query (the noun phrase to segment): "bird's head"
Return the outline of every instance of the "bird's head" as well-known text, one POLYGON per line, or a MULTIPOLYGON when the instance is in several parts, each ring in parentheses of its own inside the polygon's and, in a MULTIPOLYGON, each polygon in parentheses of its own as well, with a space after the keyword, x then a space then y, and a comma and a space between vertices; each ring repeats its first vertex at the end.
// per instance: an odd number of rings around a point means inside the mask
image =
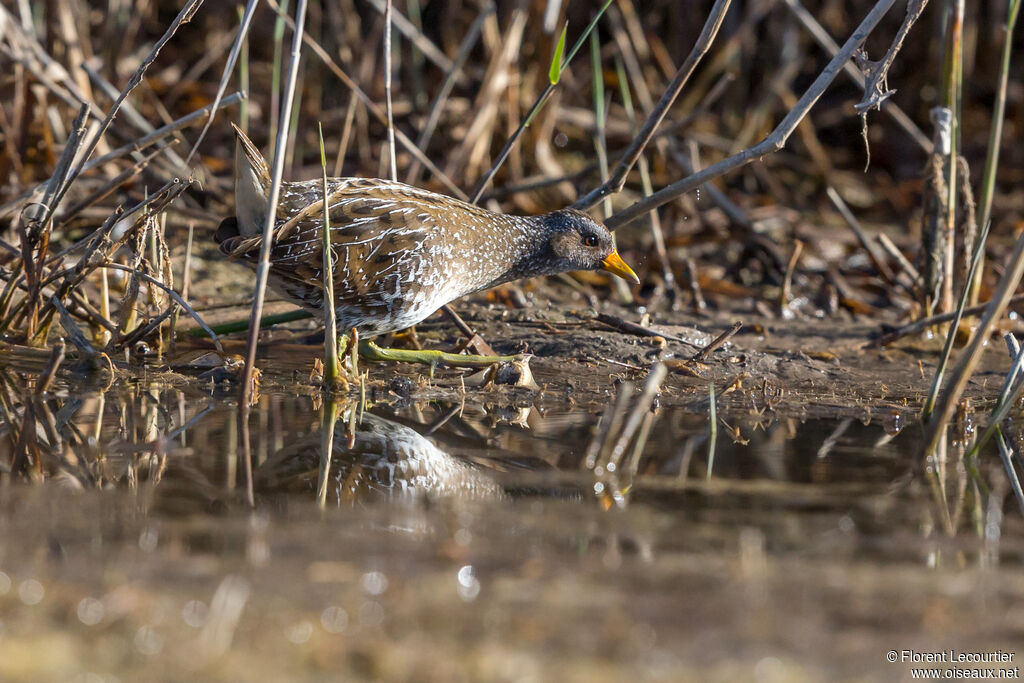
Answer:
POLYGON ((607 228, 584 213, 573 209, 564 209, 547 214, 543 218, 549 234, 545 256, 559 272, 575 270, 605 270, 631 282, 639 284, 639 279, 635 273, 621 258, 615 249, 611 233, 607 228))

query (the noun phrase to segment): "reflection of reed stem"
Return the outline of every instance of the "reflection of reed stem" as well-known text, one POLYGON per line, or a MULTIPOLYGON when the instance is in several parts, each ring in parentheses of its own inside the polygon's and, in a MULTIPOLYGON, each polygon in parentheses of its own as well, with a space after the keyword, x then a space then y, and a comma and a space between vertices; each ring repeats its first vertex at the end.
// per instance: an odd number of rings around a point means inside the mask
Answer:
POLYGON ((325 401, 322 411, 321 426, 321 454, 317 485, 317 502, 320 507, 326 506, 327 490, 327 484, 329 477, 333 448, 335 424, 338 416, 338 405, 331 397, 325 401))
POLYGON ((706 479, 710 480, 712 476, 717 438, 717 418, 716 401, 714 385, 712 382, 709 386, 709 430, 708 453, 706 479))

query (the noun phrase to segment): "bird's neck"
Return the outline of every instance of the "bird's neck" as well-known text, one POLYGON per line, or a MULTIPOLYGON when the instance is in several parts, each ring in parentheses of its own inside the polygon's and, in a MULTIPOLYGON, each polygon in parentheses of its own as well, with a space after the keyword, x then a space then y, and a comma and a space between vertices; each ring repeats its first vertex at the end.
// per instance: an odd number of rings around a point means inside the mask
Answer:
POLYGON ((511 216, 505 215, 500 218, 505 222, 504 228, 482 238, 477 244, 480 254, 479 263, 485 264, 486 274, 490 279, 480 290, 487 289, 509 281, 549 274, 558 271, 545 255, 548 239, 548 229, 541 217, 535 216, 511 216))

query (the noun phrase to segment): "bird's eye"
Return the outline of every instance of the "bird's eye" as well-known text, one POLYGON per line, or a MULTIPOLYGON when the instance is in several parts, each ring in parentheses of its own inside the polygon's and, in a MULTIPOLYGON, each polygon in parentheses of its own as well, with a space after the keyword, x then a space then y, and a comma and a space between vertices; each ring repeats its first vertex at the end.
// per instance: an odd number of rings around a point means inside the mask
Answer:
POLYGON ((594 247, 598 246, 599 241, 597 235, 587 235, 583 237, 583 244, 588 247, 594 247))

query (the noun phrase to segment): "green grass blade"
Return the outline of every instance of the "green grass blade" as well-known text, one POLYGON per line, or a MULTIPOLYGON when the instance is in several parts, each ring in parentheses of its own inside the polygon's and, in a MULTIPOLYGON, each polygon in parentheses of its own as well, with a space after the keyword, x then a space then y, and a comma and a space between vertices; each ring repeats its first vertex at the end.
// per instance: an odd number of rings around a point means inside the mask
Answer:
POLYGON ((567 31, 568 22, 564 25, 559 39, 556 45, 549 71, 549 80, 552 85, 557 84, 559 80, 563 66, 563 60, 567 31))

